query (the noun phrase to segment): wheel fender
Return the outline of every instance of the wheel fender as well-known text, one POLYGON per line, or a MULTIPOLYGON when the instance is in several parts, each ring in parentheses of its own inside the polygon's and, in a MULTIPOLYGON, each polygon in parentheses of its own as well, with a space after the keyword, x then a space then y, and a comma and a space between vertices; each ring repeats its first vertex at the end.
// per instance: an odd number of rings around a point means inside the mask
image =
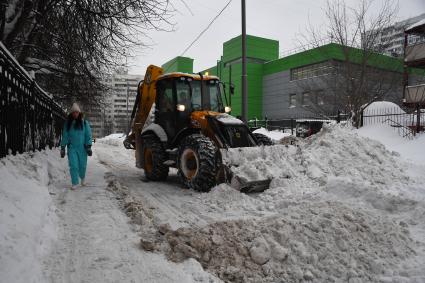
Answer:
POLYGON ((160 140, 162 142, 166 142, 169 140, 165 131, 159 124, 153 123, 151 124, 142 130, 141 135, 147 134, 151 132, 155 134, 160 140))
POLYGON ((171 144, 174 146, 178 146, 179 142, 185 137, 192 134, 197 134, 201 133, 201 130, 198 128, 184 128, 177 133, 175 138, 173 139, 171 144))

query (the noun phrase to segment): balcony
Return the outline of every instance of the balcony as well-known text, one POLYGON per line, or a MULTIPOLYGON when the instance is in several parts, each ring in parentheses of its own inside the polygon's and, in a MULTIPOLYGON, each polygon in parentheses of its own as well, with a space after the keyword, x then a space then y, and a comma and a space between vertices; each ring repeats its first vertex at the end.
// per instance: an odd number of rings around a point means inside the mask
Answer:
POLYGON ((425 102, 425 84, 420 84, 422 85, 408 86, 406 87, 405 96, 403 102, 407 104, 424 104, 425 102))
POLYGON ((425 42, 421 42, 414 45, 408 46, 406 47, 405 52, 405 62, 409 64, 410 65, 425 65, 425 42))

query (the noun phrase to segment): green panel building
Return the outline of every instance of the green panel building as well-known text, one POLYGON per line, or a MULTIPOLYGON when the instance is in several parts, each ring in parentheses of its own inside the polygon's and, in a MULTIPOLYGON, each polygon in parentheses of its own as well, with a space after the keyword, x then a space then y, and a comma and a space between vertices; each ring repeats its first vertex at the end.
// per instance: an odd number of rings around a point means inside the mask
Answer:
POLYGON ((163 64, 162 67, 163 68, 165 72, 176 72, 193 73, 193 63, 194 59, 186 57, 178 56, 163 64))
MULTIPOLYGON (((344 61, 347 55, 349 61, 355 64, 360 62, 362 55, 361 50, 332 43, 284 57, 279 58, 279 42, 275 40, 247 35, 247 69, 248 91, 248 119, 278 118, 298 117, 305 115, 312 115, 308 105, 325 103, 326 108, 331 111, 336 110, 330 101, 335 101, 335 97, 331 98, 327 86, 320 83, 320 78, 329 74, 330 69, 337 68, 338 62, 344 61), (314 82, 315 88, 306 89, 301 85, 306 82, 314 82)), ((235 94, 231 96, 232 115, 237 116, 241 114, 241 94, 242 48, 241 35, 224 43, 221 56, 214 66, 202 71, 219 77, 225 83, 227 94, 230 94, 230 84, 234 85, 235 94)), ((399 59, 379 54, 372 54, 368 62, 371 67, 397 74, 401 77, 403 69, 403 62, 399 59)), ((163 65, 166 72, 176 71, 181 72, 193 73, 193 59, 185 57, 176 57, 163 65)), ((401 86, 396 85, 387 99, 400 103, 402 95, 401 86)))

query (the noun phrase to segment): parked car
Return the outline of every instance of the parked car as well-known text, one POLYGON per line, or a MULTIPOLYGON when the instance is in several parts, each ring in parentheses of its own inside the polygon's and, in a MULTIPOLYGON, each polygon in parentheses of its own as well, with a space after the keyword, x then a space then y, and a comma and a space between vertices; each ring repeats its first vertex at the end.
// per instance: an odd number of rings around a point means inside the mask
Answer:
POLYGON ((333 120, 309 119, 299 119, 297 120, 296 121, 296 136, 298 137, 305 138, 317 133, 320 131, 324 123, 330 124, 330 123, 334 122, 333 120))

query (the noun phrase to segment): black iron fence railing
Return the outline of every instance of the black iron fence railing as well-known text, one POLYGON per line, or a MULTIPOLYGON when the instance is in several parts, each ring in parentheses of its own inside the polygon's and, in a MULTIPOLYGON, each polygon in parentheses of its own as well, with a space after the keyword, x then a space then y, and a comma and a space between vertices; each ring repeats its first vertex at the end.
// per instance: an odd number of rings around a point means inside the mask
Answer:
POLYGON ((345 121, 349 118, 347 114, 339 113, 328 113, 321 115, 314 115, 316 114, 306 115, 301 114, 299 115, 294 115, 293 117, 277 119, 269 119, 267 118, 259 120, 260 119, 253 119, 248 121, 248 127, 253 130, 260 128, 264 128, 270 131, 276 130, 284 132, 290 133, 294 136, 297 127, 300 123, 311 122, 329 122, 333 121, 336 122, 345 121))
POLYGON ((58 104, 53 101, 52 97, 40 88, 30 76, 18 63, 0 41, 0 158, 10 154, 22 153, 26 151, 45 149, 47 145, 50 148, 57 146, 60 141, 61 132, 65 117, 65 112, 58 104))
POLYGON ((398 107, 390 107, 370 109, 366 108, 363 112, 361 116, 361 126, 366 126, 380 124, 386 124, 396 129, 401 137, 412 138, 419 132, 423 131, 425 127, 425 109, 414 110, 410 112, 405 112, 402 108, 398 107))

